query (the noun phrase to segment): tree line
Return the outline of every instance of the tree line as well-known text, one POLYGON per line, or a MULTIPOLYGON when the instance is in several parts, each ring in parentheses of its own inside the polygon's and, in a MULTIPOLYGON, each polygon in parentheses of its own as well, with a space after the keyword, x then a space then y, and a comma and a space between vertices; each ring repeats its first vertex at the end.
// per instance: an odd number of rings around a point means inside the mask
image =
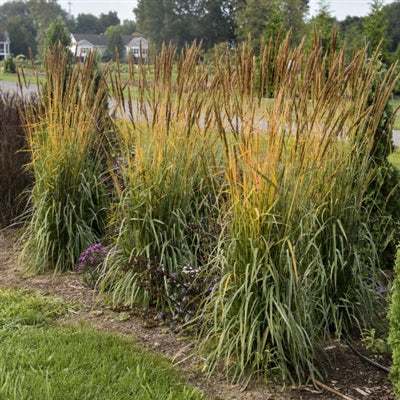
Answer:
MULTIPOLYGON (((28 56, 31 51, 34 56, 42 55, 45 48, 49 29, 51 25, 56 23, 57 27, 50 30, 52 34, 56 34, 54 30, 60 31, 60 27, 64 26, 67 32, 76 33, 82 33, 105 34, 108 30, 113 32, 112 26, 120 35, 125 34, 130 35, 136 31, 136 24, 132 16, 132 20, 125 20, 121 22, 116 11, 111 11, 106 14, 102 13, 98 17, 92 14, 79 14, 76 18, 70 15, 58 4, 56 0, 16 0, 3 3, 0 7, 0 31, 6 31, 10 37, 11 47, 11 51, 15 56, 21 54, 28 56)), ((59 33, 62 35, 66 32, 59 33)))
POLYGON ((333 31, 338 31, 339 46, 346 43, 346 53, 349 58, 355 50, 362 48, 367 41, 373 51, 381 40, 381 58, 387 63, 400 59, 400 0, 385 5, 383 0, 372 0, 369 15, 362 17, 349 16, 339 22, 332 14, 327 0, 320 0, 317 13, 314 17, 309 16, 309 0, 138 0, 137 7, 132 10, 132 18, 121 22, 114 10, 98 17, 91 14, 80 14, 76 17, 71 16, 54 0, 14 0, 0 5, 0 30, 6 30, 10 36, 12 53, 28 55, 30 48, 34 56, 41 54, 46 44, 46 31, 55 20, 62 20, 69 32, 80 33, 109 34, 114 45, 120 42, 119 37, 124 34, 140 33, 150 39, 151 43, 159 49, 164 42, 172 42, 180 48, 194 41, 201 41, 206 50, 218 45, 234 46, 250 37, 256 54, 259 48, 261 41, 291 31, 293 46, 299 44, 303 37, 315 28, 320 29, 323 45, 328 48, 333 31))
POLYGON ((333 33, 336 29, 340 46, 346 43, 347 57, 365 45, 366 41, 370 43, 371 49, 375 49, 382 39, 381 52, 384 61, 389 62, 400 59, 400 0, 384 5, 383 0, 372 0, 369 14, 364 17, 349 16, 342 21, 338 21, 332 14, 327 0, 319 0, 317 15, 310 17, 309 0, 235 0, 231 1, 221 0, 139 0, 135 13, 138 30, 146 36, 159 48, 163 42, 173 42, 180 47, 195 40, 201 40, 206 49, 223 42, 233 46, 242 41, 246 41, 250 35, 256 53, 262 40, 268 41, 270 37, 276 37, 279 33, 284 34, 290 30, 292 34, 292 46, 298 45, 304 36, 311 32, 315 27, 320 30, 324 47, 328 47, 333 33))

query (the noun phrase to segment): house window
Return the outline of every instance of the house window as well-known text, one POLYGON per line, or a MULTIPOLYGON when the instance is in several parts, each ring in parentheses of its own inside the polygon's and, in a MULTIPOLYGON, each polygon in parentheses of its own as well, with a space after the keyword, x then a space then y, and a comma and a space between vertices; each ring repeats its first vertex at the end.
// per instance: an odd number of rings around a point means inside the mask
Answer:
POLYGON ((5 52, 5 44, 4 43, 0 43, 0 52, 3 53, 5 52))

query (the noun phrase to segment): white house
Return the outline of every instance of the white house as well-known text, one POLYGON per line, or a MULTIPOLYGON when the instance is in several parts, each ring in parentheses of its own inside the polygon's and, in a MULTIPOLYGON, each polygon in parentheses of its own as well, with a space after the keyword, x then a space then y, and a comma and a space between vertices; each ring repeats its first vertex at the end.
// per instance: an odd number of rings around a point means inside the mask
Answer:
POLYGON ((11 55, 10 48, 10 40, 8 34, 5 32, 0 32, 0 60, 4 60, 6 58, 11 55))
POLYGON ((147 39, 141 36, 130 36, 122 38, 124 39, 126 51, 126 55, 132 53, 133 57, 136 62, 142 59, 146 63, 148 56, 148 48, 149 44, 147 39))
MULTIPOLYGON (((107 51, 107 37, 102 34, 77 34, 73 33, 71 36, 71 43, 70 50, 79 57, 85 58, 90 51, 97 50, 100 56, 103 56, 107 51)), ((125 47, 125 55, 128 55, 131 51, 136 62, 141 58, 145 63, 147 61, 148 53, 148 40, 142 36, 122 35, 122 37, 125 47)))
POLYGON ((79 57, 85 58, 90 51, 97 50, 100 56, 104 55, 107 48, 107 38, 105 35, 91 34, 80 34, 73 33, 71 36, 71 43, 70 50, 79 57))

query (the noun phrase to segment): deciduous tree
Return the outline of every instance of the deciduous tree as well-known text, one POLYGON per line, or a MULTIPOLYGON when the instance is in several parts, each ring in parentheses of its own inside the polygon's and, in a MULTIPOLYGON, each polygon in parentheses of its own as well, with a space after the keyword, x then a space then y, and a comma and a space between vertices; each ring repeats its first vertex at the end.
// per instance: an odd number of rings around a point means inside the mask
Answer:
POLYGON ((126 35, 130 35, 136 32, 137 30, 137 26, 135 21, 133 20, 129 20, 125 19, 122 24, 121 26, 122 28, 122 34, 126 35))
POLYGON ((37 50, 36 37, 36 31, 34 27, 32 18, 28 15, 16 15, 8 18, 7 23, 5 28, 9 36, 11 44, 11 51, 14 55, 23 54, 26 56, 29 56, 29 50, 31 50, 33 55, 35 55, 37 50))
POLYGON ((236 5, 240 0, 230 1, 222 0, 139 0, 135 12, 139 31, 149 38, 159 48, 163 42, 167 43, 171 41, 181 47, 194 40, 203 41, 206 48, 211 47, 215 44, 221 42, 232 41, 235 36, 235 28, 236 22, 235 17, 236 5))
POLYGON ((102 31, 98 18, 92 14, 88 14, 80 13, 76 19, 76 30, 74 33, 100 34, 102 31))
POLYGON ((58 19, 58 18, 67 19, 67 14, 61 7, 56 0, 28 0, 27 5, 31 16, 32 16, 37 34, 36 40, 39 54, 43 54, 46 38, 46 31, 52 23, 58 19))
POLYGON ((9 19, 18 16, 29 16, 29 10, 26 2, 20 1, 11 1, 9 2, 5 2, 0 5, 0 30, 2 31, 6 29, 6 25, 9 19))
POLYGON ((306 31, 306 27, 304 19, 308 11, 308 0, 247 0, 241 2, 238 6, 238 10, 236 16, 237 28, 236 32, 239 40, 245 40, 250 33, 255 50, 259 49, 260 39, 265 38, 267 39, 272 36, 276 36, 281 27, 286 31, 292 30, 292 42, 297 45, 306 31))
POLYGON ((118 16, 116 11, 109 11, 108 14, 101 13, 98 19, 101 31, 101 33, 104 33, 107 29, 107 28, 111 26, 120 25, 120 20, 118 16))

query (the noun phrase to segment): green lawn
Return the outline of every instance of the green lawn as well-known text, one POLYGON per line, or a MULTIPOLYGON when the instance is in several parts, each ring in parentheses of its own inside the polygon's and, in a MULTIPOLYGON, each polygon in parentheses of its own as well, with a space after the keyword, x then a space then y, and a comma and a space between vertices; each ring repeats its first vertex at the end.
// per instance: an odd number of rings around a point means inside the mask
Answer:
MULTIPOLYGON (((18 78, 17 74, 11 74, 0 72, 0 80, 11 82, 18 82, 18 78)), ((30 84, 35 84, 36 82, 36 77, 35 77, 31 75, 26 75, 25 78, 26 78, 26 82, 30 84)), ((39 79, 40 81, 44 81, 44 77, 40 77, 39 79)))
POLYGON ((68 311, 67 307, 60 301, 27 292, 0 289, 0 399, 21 400, 35 399, 46 400, 112 400, 134 399, 139 400, 196 400, 205 398, 198 390, 187 385, 176 369, 171 368, 169 361, 163 357, 146 352, 135 344, 133 339, 125 338, 98 331, 88 326, 60 326, 53 320, 59 315, 68 311))

